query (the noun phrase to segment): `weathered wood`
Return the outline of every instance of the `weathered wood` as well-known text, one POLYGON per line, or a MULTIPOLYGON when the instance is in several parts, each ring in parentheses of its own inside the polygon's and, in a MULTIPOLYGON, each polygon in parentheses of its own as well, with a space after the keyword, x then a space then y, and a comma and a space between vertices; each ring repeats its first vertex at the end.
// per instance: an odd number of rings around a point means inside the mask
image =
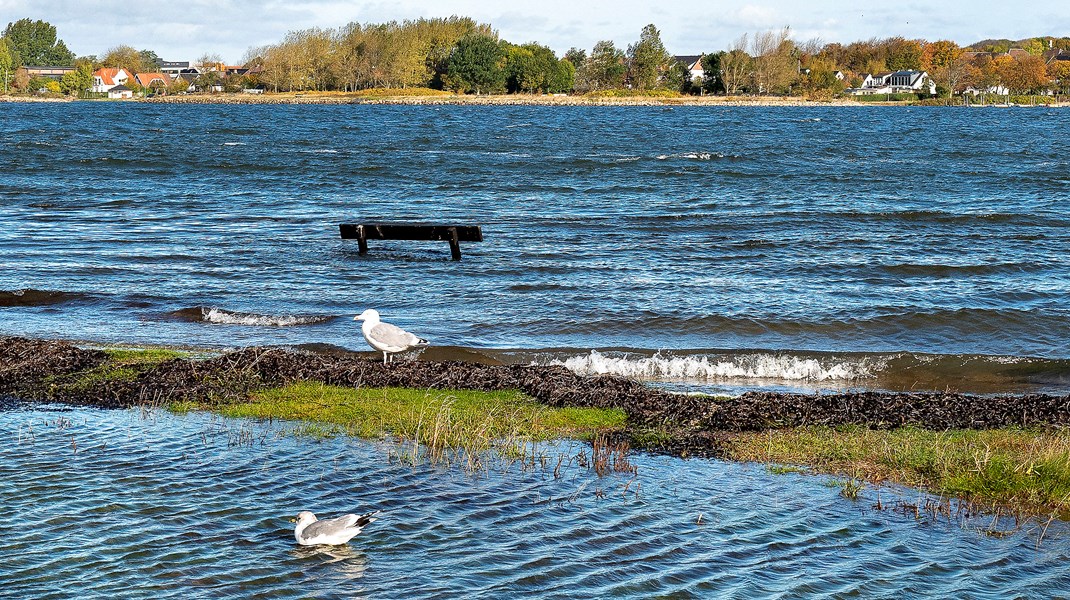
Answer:
POLYGON ((354 224, 344 223, 339 225, 341 239, 357 239, 359 254, 364 255, 368 252, 367 239, 388 240, 447 241, 450 245, 452 260, 461 260, 459 241, 482 242, 483 238, 480 226, 443 224, 397 223, 364 223, 354 224))

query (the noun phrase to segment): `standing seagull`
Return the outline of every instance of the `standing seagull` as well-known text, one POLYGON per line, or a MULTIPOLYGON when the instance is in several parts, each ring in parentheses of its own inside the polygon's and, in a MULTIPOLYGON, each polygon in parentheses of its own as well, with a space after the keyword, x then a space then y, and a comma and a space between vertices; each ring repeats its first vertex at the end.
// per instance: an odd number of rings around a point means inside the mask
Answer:
POLYGON ((429 342, 410 333, 394 325, 380 321, 379 313, 373 309, 367 309, 353 319, 357 321, 362 321, 362 333, 369 344, 375 349, 383 352, 385 365, 388 361, 389 354, 401 352, 416 347, 427 346, 429 342))
POLYGON ((332 519, 320 520, 310 511, 301 511, 296 518, 296 524, 294 533, 297 543, 301 545, 317 545, 321 544, 332 545, 344 544, 361 532, 362 528, 377 520, 374 516, 381 511, 375 511, 361 515, 349 514, 332 519))

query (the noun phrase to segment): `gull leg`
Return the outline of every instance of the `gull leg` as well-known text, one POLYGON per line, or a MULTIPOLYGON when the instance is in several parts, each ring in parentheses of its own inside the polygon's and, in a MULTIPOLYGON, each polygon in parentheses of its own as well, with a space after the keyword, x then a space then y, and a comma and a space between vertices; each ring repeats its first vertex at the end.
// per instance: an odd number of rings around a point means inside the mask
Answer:
POLYGON ((384 365, 387 364, 388 360, 388 354, 385 350, 383 353, 384 357, 384 365))

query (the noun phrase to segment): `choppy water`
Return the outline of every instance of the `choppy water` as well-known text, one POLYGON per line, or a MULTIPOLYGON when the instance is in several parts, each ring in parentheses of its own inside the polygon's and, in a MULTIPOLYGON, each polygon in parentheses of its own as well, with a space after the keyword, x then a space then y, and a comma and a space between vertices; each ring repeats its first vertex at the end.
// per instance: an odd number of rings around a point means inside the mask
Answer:
MULTIPOLYGON (((340 438, 316 442, 287 435, 287 426, 216 420, 208 416, 43 407, 0 410, 0 530, 6 555, 0 574, 0 596, 15 598, 233 598, 650 597, 1057 597, 1070 590, 1070 530, 1065 522, 1052 523, 1038 546, 1039 531, 1034 525, 1000 538, 981 533, 991 519, 962 524, 873 509, 875 490, 865 490, 857 503, 842 498, 819 476, 768 474, 758 466, 637 456, 638 477, 615 475, 600 479, 574 463, 553 476, 554 462, 545 469, 498 468, 474 477, 457 470, 405 465, 390 460, 392 446, 340 438), (296 546, 288 518, 307 508, 325 516, 377 507, 385 514, 346 547, 304 548, 296 546)), ((884 489, 882 502, 893 503, 897 493, 884 489)), ((912 492, 901 492, 906 501, 918 502, 912 492)))
POLYGON ((102 341, 213 346, 320 343, 363 349, 351 316, 368 306, 439 345, 476 349, 496 358, 567 362, 573 368, 645 376, 700 387, 867 387, 1065 392, 1070 376, 1070 215, 1066 202, 1070 184, 1069 111, 1052 109, 597 107, 183 106, 78 103, 0 105, 0 333, 102 341), (338 237, 338 223, 383 219, 479 223, 486 241, 462 245, 463 261, 452 263, 445 243, 372 242, 367 257, 338 237))

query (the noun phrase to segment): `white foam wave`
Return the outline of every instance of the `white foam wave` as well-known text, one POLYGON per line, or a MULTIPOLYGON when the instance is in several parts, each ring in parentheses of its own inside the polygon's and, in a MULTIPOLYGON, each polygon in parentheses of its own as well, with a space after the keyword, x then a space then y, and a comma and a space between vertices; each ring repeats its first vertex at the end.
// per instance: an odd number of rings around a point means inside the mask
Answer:
POLYGON ((699 152, 686 152, 688 153, 672 154, 664 154, 656 156, 656 160, 667 160, 673 158, 677 159, 700 160, 710 160, 714 158, 725 158, 725 155, 721 153, 699 152))
POLYGON ((228 146, 242 146, 247 145, 246 143, 242 142, 225 142, 221 145, 228 146))
POLYGON ((329 317, 302 315, 264 315, 249 313, 233 312, 217 308, 203 309, 203 321, 216 324, 256 326, 271 326, 282 327, 317 324, 326 321, 329 317))
POLYGON ((762 353, 731 355, 696 355, 678 356, 658 354, 651 356, 637 356, 633 355, 611 356, 592 350, 589 354, 553 362, 579 374, 588 375, 609 374, 633 378, 659 380, 697 380, 702 381, 740 379, 784 380, 797 381, 847 381, 870 378, 883 367, 882 361, 870 358, 852 359, 835 358, 819 359, 808 357, 762 353))

